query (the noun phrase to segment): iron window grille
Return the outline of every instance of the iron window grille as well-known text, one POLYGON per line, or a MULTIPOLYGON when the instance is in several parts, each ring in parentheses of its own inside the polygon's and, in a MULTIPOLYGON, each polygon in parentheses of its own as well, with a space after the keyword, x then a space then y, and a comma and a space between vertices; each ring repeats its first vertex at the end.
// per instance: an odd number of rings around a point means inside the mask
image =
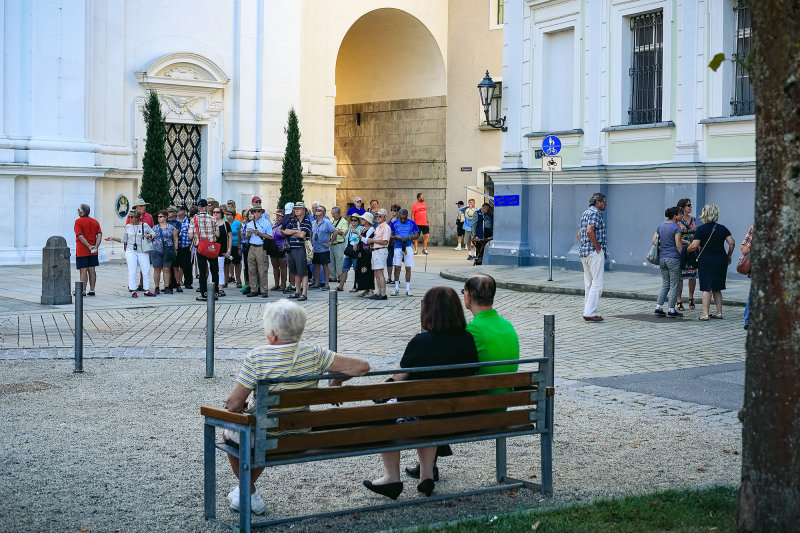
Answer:
POLYGON ((754 114, 754 97, 749 74, 743 63, 747 58, 750 52, 752 43, 752 21, 749 0, 738 0, 733 8, 736 19, 734 66, 734 96, 731 102, 731 116, 741 116, 754 114))
POLYGON ((630 22, 632 37, 632 60, 629 72, 631 80, 631 103, 628 111, 629 119, 628 123, 632 125, 657 123, 661 121, 662 113, 663 65, 663 15, 661 11, 631 17, 630 22))
POLYGON ((166 127, 165 150, 167 158, 169 181, 169 192, 173 205, 184 205, 191 206, 199 200, 201 191, 201 132, 200 125, 167 123, 166 127))

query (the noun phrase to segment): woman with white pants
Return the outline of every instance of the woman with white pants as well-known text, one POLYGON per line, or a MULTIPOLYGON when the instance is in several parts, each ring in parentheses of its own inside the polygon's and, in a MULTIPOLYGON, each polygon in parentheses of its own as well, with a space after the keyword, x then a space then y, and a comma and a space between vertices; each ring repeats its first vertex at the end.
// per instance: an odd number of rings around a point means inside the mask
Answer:
POLYGON ((139 212, 134 209, 129 214, 129 222, 126 226, 122 239, 115 237, 109 237, 105 239, 123 243, 128 267, 128 276, 129 290, 133 298, 137 298, 137 265, 141 269, 143 280, 144 295, 149 297, 156 296, 150 289, 150 253, 143 251, 143 240, 152 241, 154 233, 149 225, 141 222, 139 212))

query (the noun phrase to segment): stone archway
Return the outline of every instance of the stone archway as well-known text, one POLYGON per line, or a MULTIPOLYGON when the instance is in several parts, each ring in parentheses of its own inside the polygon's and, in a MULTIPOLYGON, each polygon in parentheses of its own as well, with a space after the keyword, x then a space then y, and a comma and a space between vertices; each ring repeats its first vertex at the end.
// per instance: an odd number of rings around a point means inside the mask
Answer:
POLYGON ((439 242, 443 237, 443 219, 446 182, 446 72, 442 53, 433 35, 421 21, 402 10, 386 8, 369 12, 357 20, 349 29, 341 43, 336 64, 336 91, 334 152, 337 158, 337 173, 345 177, 337 190, 337 205, 348 206, 357 194, 367 202, 375 197, 386 208, 395 203, 407 208, 413 203, 418 192, 424 192, 428 205, 432 241, 439 242))

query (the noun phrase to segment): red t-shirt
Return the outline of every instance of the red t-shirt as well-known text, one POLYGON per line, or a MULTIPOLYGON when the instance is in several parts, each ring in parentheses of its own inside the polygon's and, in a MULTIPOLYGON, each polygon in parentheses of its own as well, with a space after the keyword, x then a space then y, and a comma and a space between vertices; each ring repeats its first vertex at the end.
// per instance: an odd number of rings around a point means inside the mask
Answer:
POLYGON ((97 251, 93 254, 90 251, 78 238, 79 235, 83 235, 87 242, 93 247, 97 244, 95 240, 98 233, 101 233, 101 229, 99 223, 94 219, 88 216, 81 216, 75 222, 74 227, 74 231, 76 235, 76 257, 84 257, 97 254, 97 251))
POLYGON ((428 226, 427 211, 427 205, 423 202, 417 202, 412 205, 411 211, 412 213, 412 220, 419 226, 428 226))
MULTIPOLYGON (((154 223, 152 215, 146 212, 143 214, 141 214, 140 218, 140 222, 142 222, 148 224, 151 228, 154 227, 154 223)), ((126 224, 130 224, 130 219, 129 214, 126 220, 126 224)))

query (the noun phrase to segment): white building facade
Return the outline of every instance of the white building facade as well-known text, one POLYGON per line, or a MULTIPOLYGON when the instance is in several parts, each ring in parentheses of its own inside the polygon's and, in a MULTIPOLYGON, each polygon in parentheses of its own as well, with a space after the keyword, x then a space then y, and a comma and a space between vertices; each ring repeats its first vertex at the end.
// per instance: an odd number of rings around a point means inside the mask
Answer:
POLYGON ((519 206, 497 207, 495 241, 487 253, 488 264, 540 264, 548 262, 549 172, 542 172, 538 151, 546 135, 557 135, 562 143, 563 172, 554 173, 553 261, 557 264, 578 268, 575 233, 591 193, 599 191, 608 195, 609 267, 624 270, 648 270, 644 259, 654 230, 663 219, 664 210, 682 198, 691 198, 697 217, 704 203, 720 205, 720 219, 740 241, 752 221, 755 171, 755 127, 752 91, 746 69, 729 58, 737 54, 744 59, 750 48, 750 24, 748 2, 741 0, 506 0, 503 59, 503 103, 509 129, 502 137, 502 170, 491 174, 497 195, 519 196, 519 206), (716 72, 707 66, 716 53, 724 53, 728 58, 716 72))

